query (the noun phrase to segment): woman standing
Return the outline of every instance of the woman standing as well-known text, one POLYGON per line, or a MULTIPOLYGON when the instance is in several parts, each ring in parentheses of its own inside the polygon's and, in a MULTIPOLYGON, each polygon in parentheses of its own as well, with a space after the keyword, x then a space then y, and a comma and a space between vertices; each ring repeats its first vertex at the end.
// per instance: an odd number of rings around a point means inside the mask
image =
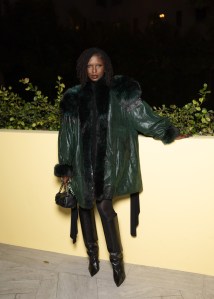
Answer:
POLYGON ((55 167, 55 175, 62 178, 65 183, 70 184, 77 198, 79 214, 84 241, 89 258, 89 271, 92 277, 99 271, 98 242, 94 213, 94 204, 96 204, 101 219, 112 266, 114 280, 117 286, 121 285, 125 278, 122 248, 117 215, 113 208, 112 202, 113 198, 120 195, 136 193, 142 191, 142 185, 139 160, 138 145, 138 133, 161 140, 166 144, 171 142, 179 135, 179 131, 173 126, 168 119, 161 117, 154 113, 149 105, 141 99, 141 90, 137 81, 124 76, 114 76, 111 62, 108 56, 103 50, 96 48, 91 48, 84 51, 80 56, 77 62, 77 75, 81 84, 66 90, 60 105, 62 113, 61 126, 59 134, 59 163, 55 167))

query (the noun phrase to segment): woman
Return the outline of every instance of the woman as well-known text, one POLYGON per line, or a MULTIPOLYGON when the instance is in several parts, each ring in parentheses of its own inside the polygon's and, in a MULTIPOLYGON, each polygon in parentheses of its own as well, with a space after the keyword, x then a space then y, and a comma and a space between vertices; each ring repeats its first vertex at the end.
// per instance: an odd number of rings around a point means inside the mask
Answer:
POLYGON ((112 64, 107 54, 99 48, 89 48, 82 53, 77 62, 77 74, 81 84, 66 90, 60 105, 62 113, 61 126, 59 134, 59 163, 55 167, 55 175, 62 178, 65 183, 70 184, 77 198, 81 225, 84 241, 89 258, 89 271, 92 277, 99 271, 98 242, 94 213, 94 204, 96 204, 101 219, 112 266, 114 280, 117 286, 121 285, 125 278, 122 248, 117 215, 113 208, 112 201, 114 197, 126 194, 134 194, 142 191, 142 185, 138 149, 138 133, 161 140, 166 144, 171 142, 179 135, 179 131, 166 119, 155 114, 146 102, 141 100, 141 90, 137 81, 124 76, 113 76, 112 64))

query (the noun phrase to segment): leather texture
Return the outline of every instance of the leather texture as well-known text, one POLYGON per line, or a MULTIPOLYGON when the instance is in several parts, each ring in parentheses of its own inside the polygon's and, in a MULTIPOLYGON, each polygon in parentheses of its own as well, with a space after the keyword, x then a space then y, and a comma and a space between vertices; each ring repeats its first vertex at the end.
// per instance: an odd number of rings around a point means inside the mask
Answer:
POLYGON ((63 188, 66 190, 63 192, 61 192, 62 188, 65 187, 64 184, 62 184, 59 191, 55 196, 55 200, 56 204, 64 208, 69 208, 73 209, 76 208, 77 204, 77 201, 75 195, 70 192, 67 188, 63 188))
POLYGON ((113 219, 109 220, 104 217, 101 217, 101 219, 103 227, 105 237, 108 251, 109 251, 110 261, 112 265, 113 272, 113 276, 115 283, 118 287, 122 284, 126 277, 124 267, 122 247, 119 228, 118 219, 117 214, 113 219))
MULTIPOLYGON (((161 117, 155 113, 147 103, 141 99, 141 90, 138 82, 129 78, 122 76, 115 76, 108 94, 109 102, 107 114, 108 124, 106 138, 106 146, 104 162, 103 193, 107 198, 111 198, 122 195, 135 193, 142 191, 142 183, 139 159, 138 138, 139 133, 163 141, 163 143, 169 143, 173 141, 179 133, 172 125, 168 119, 161 117)), ((59 142, 58 149, 60 166, 65 165, 72 168, 73 176, 71 182, 72 188, 78 200, 78 204, 83 208, 92 208, 94 199, 93 185, 87 182, 88 175, 84 176, 85 172, 82 137, 84 125, 80 123, 78 112, 79 95, 81 88, 79 85, 67 90, 62 101, 62 114, 61 127, 59 133, 59 142)))
POLYGON ((94 211, 93 209, 89 210, 84 210, 80 208, 79 207, 79 212, 80 220, 82 231, 84 242, 87 249, 87 253, 89 258, 89 264, 88 269, 91 276, 94 276, 99 270, 99 261, 98 256, 99 250, 97 240, 98 240, 95 220, 94 211))

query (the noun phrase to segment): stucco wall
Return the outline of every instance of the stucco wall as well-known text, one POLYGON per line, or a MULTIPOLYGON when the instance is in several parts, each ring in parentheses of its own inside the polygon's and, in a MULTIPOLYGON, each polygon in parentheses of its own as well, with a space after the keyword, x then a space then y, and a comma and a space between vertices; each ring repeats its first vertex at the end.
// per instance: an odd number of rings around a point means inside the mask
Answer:
MULTIPOLYGON (((197 137, 180 140, 166 146, 158 141, 140 136, 139 140, 144 190, 141 196, 141 205, 140 224, 137 231, 137 238, 131 237, 129 233, 130 218, 129 213, 129 198, 115 200, 115 209, 118 214, 124 250, 125 262, 165 268, 181 270, 205 274, 214 275, 214 261, 213 257, 214 247, 214 187, 214 158, 214 137, 197 137)), ((53 175, 53 167, 57 161, 57 132, 19 131, 0 130, 0 163, 1 167, 0 178, 0 242, 3 243, 81 256, 86 256, 80 228, 77 242, 74 246, 69 238, 70 220, 69 211, 61 209, 54 204, 54 197, 59 187, 59 181, 53 175)), ((109 259, 99 217, 97 215, 97 221, 101 259, 109 259)))

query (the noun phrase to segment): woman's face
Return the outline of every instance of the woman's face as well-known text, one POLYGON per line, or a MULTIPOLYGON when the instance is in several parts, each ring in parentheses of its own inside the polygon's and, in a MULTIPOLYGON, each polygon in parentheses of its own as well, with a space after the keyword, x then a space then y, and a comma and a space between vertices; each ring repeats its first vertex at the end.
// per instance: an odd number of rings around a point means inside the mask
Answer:
POLYGON ((87 74, 90 80, 94 81, 95 82, 102 78, 104 74, 105 70, 104 63, 101 57, 95 54, 95 55, 92 56, 88 62, 87 67, 87 74))

